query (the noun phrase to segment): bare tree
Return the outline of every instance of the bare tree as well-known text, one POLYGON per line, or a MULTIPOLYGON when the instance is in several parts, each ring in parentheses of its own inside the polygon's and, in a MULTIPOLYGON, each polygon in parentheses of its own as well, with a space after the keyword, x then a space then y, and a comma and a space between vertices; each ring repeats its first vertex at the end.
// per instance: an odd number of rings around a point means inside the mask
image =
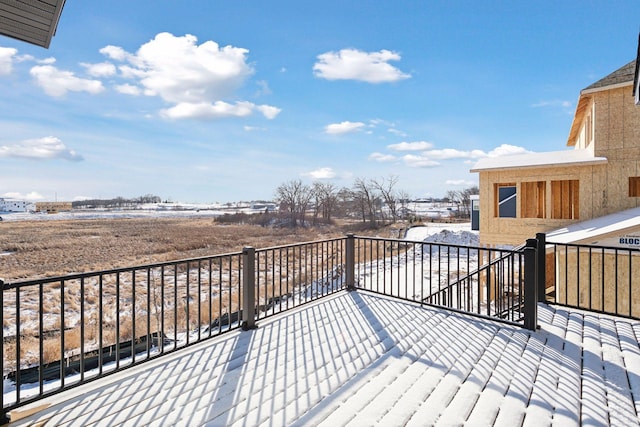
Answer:
POLYGON ((304 184, 299 180, 294 180, 281 184, 276 190, 276 198, 280 205, 280 210, 288 213, 292 222, 292 226, 305 225, 305 215, 310 202, 313 196, 313 192, 310 186, 304 184))
POLYGON ((398 218, 398 196, 395 187, 398 180, 398 176, 389 176, 389 179, 382 178, 378 180, 371 180, 371 185, 378 191, 387 207, 391 216, 392 222, 396 222, 398 218))
POLYGON ((459 213, 466 217, 470 217, 470 196, 473 195, 479 194, 479 190, 477 186, 473 186, 462 190, 457 191, 453 190, 447 191, 446 196, 450 202, 455 203, 459 206, 459 213))
POLYGON ((375 226, 377 224, 376 213, 376 195, 374 186, 367 180, 360 178, 356 178, 353 187, 353 196, 363 222, 368 222, 375 226))
POLYGON ((337 187, 333 184, 329 183, 315 182, 312 189, 315 201, 314 208, 314 222, 320 214, 323 221, 326 222, 330 222, 332 217, 333 212, 338 202, 337 187))
POLYGON ((397 203, 399 206, 398 212, 400 216, 406 219, 409 215, 409 210, 408 206, 410 199, 410 194, 404 190, 399 190, 397 193, 397 203))

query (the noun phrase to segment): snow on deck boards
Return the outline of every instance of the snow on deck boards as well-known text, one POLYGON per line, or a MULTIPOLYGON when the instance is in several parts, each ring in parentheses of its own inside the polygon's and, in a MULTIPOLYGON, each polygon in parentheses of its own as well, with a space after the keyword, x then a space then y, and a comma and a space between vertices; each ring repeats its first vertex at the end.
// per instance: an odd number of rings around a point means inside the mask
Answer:
POLYGON ((36 403, 32 407, 50 406, 28 417, 28 406, 11 413, 14 418, 26 414, 11 425, 136 425, 211 425, 327 425, 507 425, 639 425, 640 391, 640 322, 551 306, 539 305, 540 331, 532 332, 514 326, 361 292, 344 292, 260 322, 256 331, 235 331, 36 403))

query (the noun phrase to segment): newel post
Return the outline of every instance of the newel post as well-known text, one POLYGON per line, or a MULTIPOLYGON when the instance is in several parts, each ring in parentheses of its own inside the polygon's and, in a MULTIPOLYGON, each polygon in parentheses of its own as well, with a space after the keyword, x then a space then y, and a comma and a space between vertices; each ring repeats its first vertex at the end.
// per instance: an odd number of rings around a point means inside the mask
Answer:
POLYGON ((242 289, 242 328, 244 331, 257 328, 255 320, 256 308, 255 296, 256 292, 255 285, 255 248, 251 247, 244 247, 242 253, 243 272, 242 289))
POLYGON ((345 270, 346 280, 346 288, 349 292, 355 290, 355 234, 349 233, 346 240, 346 257, 345 264, 346 272, 345 270))
POLYGON ((538 301, 546 303, 546 233, 536 233, 537 247, 537 269, 538 301))
POLYGON ((538 284, 537 277, 537 247, 538 243, 536 239, 527 239, 526 245, 524 249, 524 327, 530 330, 537 330, 537 325, 538 284))
MULTIPOLYGON (((0 394, 0 425, 5 425, 9 423, 10 419, 7 413, 4 408, 4 392, 0 394)), ((3 279, 0 279, 0 303, 3 308, 2 314, 0 314, 0 323, 4 324, 4 283, 3 279)), ((0 336, 2 348, 2 355, 4 355, 5 350, 4 345, 4 331, 0 331, 0 336)), ((0 367, 4 373, 4 356, 0 362, 0 367)), ((4 375, 3 378, 4 381, 4 375)))

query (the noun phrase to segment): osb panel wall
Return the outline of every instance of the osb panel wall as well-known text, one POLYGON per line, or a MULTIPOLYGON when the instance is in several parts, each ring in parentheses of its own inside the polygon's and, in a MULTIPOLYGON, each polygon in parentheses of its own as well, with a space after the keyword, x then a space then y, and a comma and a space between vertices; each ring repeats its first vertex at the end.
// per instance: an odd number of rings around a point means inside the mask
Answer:
POLYGON ((606 201, 601 207, 595 206, 594 215, 596 217, 640 206, 640 198, 634 197, 629 197, 628 177, 640 176, 640 107, 635 105, 631 86, 594 93, 595 113, 595 155, 606 157, 609 161, 604 176, 600 176, 598 180, 604 180, 606 193, 604 197, 606 201))
POLYGON ((602 195, 604 188, 600 185, 606 181, 597 178, 605 175, 603 165, 592 166, 555 167, 545 168, 530 168, 480 172, 480 243, 487 246, 516 245, 524 243, 526 239, 535 237, 536 233, 550 231, 575 222, 593 217, 594 205, 603 205, 602 195), (551 181, 556 180, 574 180, 580 180, 579 208, 580 216, 578 220, 550 218, 552 198, 551 181), (546 187, 545 198, 547 218, 521 218, 521 183, 529 181, 546 181, 546 187), (518 196, 516 218, 500 218, 495 216, 495 196, 494 183, 516 183, 518 196))
POLYGON ((620 252, 616 255, 613 251, 600 252, 583 249, 579 251, 575 248, 566 249, 562 248, 557 251, 555 259, 556 302, 582 308, 629 316, 640 317, 640 254, 620 252))
MULTIPOLYGON (((629 177, 640 176, 640 106, 636 106, 632 94, 632 87, 619 88, 592 93, 594 105, 594 156, 608 158, 608 165, 526 169, 480 172, 480 242, 484 245, 492 246, 521 244, 536 233, 550 231, 577 220, 520 218, 520 201, 518 201, 517 218, 495 218, 493 183, 520 183, 524 181, 547 180, 546 203, 547 213, 551 212, 550 180, 580 179, 580 213, 578 221, 586 220, 640 206, 640 197, 629 197, 629 177)), ((521 195, 520 186, 517 193, 521 195)))

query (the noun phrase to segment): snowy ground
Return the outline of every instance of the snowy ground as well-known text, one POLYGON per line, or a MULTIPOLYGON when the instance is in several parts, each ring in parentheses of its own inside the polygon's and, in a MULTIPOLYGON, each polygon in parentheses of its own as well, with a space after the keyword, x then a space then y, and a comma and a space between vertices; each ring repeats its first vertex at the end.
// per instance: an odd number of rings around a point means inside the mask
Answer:
POLYGON ((253 209, 247 206, 235 208, 211 207, 209 206, 200 208, 167 207, 162 209, 149 207, 142 209, 129 210, 125 209, 103 210, 98 209, 76 210, 49 214, 45 213, 0 213, 3 222, 20 221, 68 220, 81 219, 101 219, 124 218, 160 218, 183 217, 217 217, 227 214, 232 214, 241 213, 252 214, 264 212, 264 209, 253 209))

